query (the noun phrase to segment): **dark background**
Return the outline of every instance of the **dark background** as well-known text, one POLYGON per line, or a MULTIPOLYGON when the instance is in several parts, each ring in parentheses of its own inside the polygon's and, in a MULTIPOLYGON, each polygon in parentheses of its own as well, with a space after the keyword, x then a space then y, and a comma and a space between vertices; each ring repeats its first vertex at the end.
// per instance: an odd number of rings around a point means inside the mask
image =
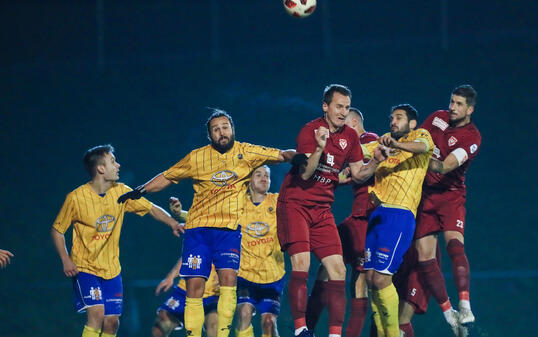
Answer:
MULTIPOLYGON (((65 277, 49 236, 50 227, 67 193, 88 180, 81 163, 82 154, 95 144, 114 144, 123 182, 135 187, 169 167, 192 149, 207 144, 204 126, 208 106, 224 108, 234 116, 237 140, 283 148, 294 148, 297 132, 304 123, 320 116, 323 86, 334 82, 348 85, 353 91, 352 104, 364 111, 367 129, 381 134, 388 129, 389 106, 407 101, 419 109, 421 121, 434 110, 447 107, 452 88, 470 82, 480 94, 473 119, 484 137, 481 150, 468 175, 466 250, 472 267, 471 294, 473 310, 477 318, 475 336, 530 336, 536 329, 538 290, 536 183, 537 78, 538 4, 534 1, 368 1, 320 0, 313 16, 301 20, 286 15, 279 0, 223 1, 11 1, 0 4, 0 85, 1 195, 0 247, 15 253, 11 266, 0 272, 0 336, 80 336, 85 317, 73 313, 70 282, 65 277)), ((125 305, 118 336, 149 336, 155 310, 164 298, 152 295, 156 284, 175 263, 182 246, 166 227, 150 218, 127 215, 120 244, 125 288, 125 305)), ((451 336, 437 305, 432 300, 429 312, 414 319, 416 336, 451 336)), ((170 195, 180 196, 188 208, 192 199, 192 185, 187 181, 148 198, 164 207, 170 195)), ((351 194, 348 187, 338 190, 334 211, 337 222, 350 212, 351 194)), ((291 336, 292 320, 285 299, 279 323, 281 337, 291 336)), ((288 165, 273 166, 271 191, 277 192, 288 165)), ((446 280, 453 303, 457 304, 457 295, 451 280, 446 280)), ((450 276, 450 265, 445 257, 443 270, 450 276)), ((326 335, 326 318, 317 333, 326 335)))

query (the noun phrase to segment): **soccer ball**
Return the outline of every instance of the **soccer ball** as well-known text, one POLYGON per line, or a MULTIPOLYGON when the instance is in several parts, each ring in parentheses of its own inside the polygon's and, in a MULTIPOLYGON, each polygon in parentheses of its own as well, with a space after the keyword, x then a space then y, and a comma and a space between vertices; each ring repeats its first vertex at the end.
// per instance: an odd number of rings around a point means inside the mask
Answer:
POLYGON ((283 0, 284 7, 288 14, 296 17, 303 18, 308 16, 313 13, 316 7, 316 0, 283 0))

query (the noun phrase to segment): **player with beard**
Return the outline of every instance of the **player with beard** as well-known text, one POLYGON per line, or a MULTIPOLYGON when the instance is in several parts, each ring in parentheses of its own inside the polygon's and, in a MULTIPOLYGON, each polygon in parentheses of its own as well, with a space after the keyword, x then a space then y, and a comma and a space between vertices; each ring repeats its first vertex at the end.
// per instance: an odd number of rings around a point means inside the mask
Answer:
MULTIPOLYGON (((469 263, 464 250, 465 206, 466 195, 465 174, 471 162, 478 154, 481 143, 481 135, 471 119, 476 103, 476 91, 469 85, 462 85, 455 88, 452 93, 448 110, 440 110, 433 113, 422 123, 421 127, 430 131, 435 147, 429 170, 424 183, 422 200, 418 215, 415 236, 418 259, 416 283, 409 282, 406 301, 414 306, 417 312, 426 311, 422 303, 427 303, 428 291, 432 294, 442 309, 446 319, 456 336, 467 336, 469 327, 475 319, 470 306, 469 292, 470 270, 469 263), (451 259, 453 276, 459 297, 459 314, 453 310, 446 290, 445 281, 436 259, 436 252, 439 232, 443 233, 447 252, 451 259), (412 288, 425 290, 411 293, 412 288)), ((411 317, 406 317, 405 322, 409 321, 411 317)))
POLYGON ((416 129, 418 116, 416 109, 408 104, 393 106, 391 116, 391 132, 381 136, 378 141, 363 146, 366 158, 378 142, 387 147, 388 158, 377 167, 375 174, 375 184, 368 189, 376 207, 369 219, 368 228, 365 245, 365 262, 366 280, 370 292, 371 304, 377 329, 377 336, 398 337, 400 332, 398 321, 398 294, 392 282, 392 276, 398 269, 405 253, 409 247, 413 238, 416 212, 420 201, 422 185, 434 147, 432 139, 428 131, 424 129, 416 129))
POLYGON ((218 337, 228 336, 230 331, 236 304, 236 291, 237 273, 240 265, 241 231, 239 220, 243 212, 247 184, 254 169, 267 163, 276 163, 291 160, 295 154, 295 150, 281 150, 235 141, 235 131, 232 117, 223 110, 214 109, 206 124, 210 144, 192 151, 174 165, 135 190, 120 197, 118 203, 124 202, 129 199, 137 199, 146 193, 152 193, 160 191, 174 183, 184 179, 192 179, 195 192, 193 202, 188 214, 184 239, 180 275, 186 279, 185 327, 189 336, 201 336, 204 319, 204 314, 202 298, 212 263, 217 270, 220 286, 220 295, 217 308, 218 316, 218 337))

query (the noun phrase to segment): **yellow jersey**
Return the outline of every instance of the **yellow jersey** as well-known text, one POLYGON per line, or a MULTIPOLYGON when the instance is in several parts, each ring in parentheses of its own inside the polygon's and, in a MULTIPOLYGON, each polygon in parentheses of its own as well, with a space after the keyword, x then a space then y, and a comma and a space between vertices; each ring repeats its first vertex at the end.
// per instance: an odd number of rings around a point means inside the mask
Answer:
POLYGON ((163 173, 165 177, 175 183, 183 179, 189 178, 193 179, 194 196, 192 205, 189 211, 186 223, 186 229, 205 227, 236 229, 244 207, 246 188, 246 184, 249 180, 254 169, 264 164, 277 161, 280 151, 274 148, 269 148, 235 141, 233 147, 227 152, 222 154, 209 145, 194 150, 169 169, 163 173))
MULTIPOLYGON (((205 284, 205 288, 203 296, 203 298, 206 298, 212 296, 219 296, 220 292, 219 284, 218 275, 214 266, 212 264, 212 268, 209 276, 205 284)), ((185 291, 186 291, 186 282, 184 278, 180 278, 179 283, 178 281, 177 286, 185 291)))
MULTIPOLYGON (((375 172, 375 184, 369 187, 369 192, 374 198, 385 204, 402 207, 412 211, 416 218, 417 208, 420 202, 421 196, 422 186, 428 167, 429 161, 433 152, 434 146, 432 138, 429 132, 423 128, 410 131, 406 136, 399 138, 397 142, 423 142, 427 147, 427 151, 423 153, 417 154, 401 150, 394 150, 389 154, 388 158, 379 165, 375 172)), ((376 141, 363 145, 363 151, 366 157, 371 157, 375 148, 380 144, 376 141)))
POLYGON ((247 196, 243 215, 240 221, 242 233, 241 250, 241 262, 238 276, 254 283, 265 284, 275 282, 279 280, 283 277, 285 272, 284 263, 284 256, 281 250, 277 235, 276 207, 278 197, 278 193, 268 193, 264 201, 256 206, 247 196))
POLYGON ((125 212, 131 212, 141 216, 149 212, 153 206, 147 199, 129 200, 125 203, 119 204, 117 200, 119 196, 132 190, 122 183, 116 183, 102 196, 98 195, 88 183, 79 187, 68 194, 62 207, 53 225, 54 229, 63 234, 73 225, 73 239, 71 251, 71 258, 79 271, 89 273, 107 279, 115 278, 121 271, 119 259, 119 240, 125 212))

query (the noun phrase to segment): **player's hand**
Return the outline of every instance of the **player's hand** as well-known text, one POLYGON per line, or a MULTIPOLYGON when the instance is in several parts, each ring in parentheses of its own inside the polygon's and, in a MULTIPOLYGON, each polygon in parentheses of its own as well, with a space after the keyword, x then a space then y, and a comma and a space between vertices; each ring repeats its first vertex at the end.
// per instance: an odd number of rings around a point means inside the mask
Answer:
POLYGON ((172 225, 172 229, 175 236, 180 237, 181 234, 184 234, 185 230, 185 223, 180 223, 176 222, 176 223, 172 225))
POLYGON ((324 149, 326 145, 326 142, 329 137, 329 129, 323 126, 320 126, 319 128, 315 130, 315 138, 319 148, 324 149))
POLYGON ((0 249, 0 266, 1 268, 5 268, 9 263, 10 265, 10 258, 15 256, 9 251, 0 249))
POLYGON ((345 168, 339 173, 339 184, 347 184, 351 182, 352 181, 351 174, 351 170, 349 166, 345 168))
POLYGON ((378 146, 378 147, 374 149, 374 155, 373 159, 377 162, 379 163, 383 161, 389 156, 388 151, 390 150, 383 146, 378 146))
POLYGON ((137 187, 133 190, 125 193, 120 196, 117 201, 118 203, 122 203, 126 202, 129 199, 136 200, 141 198, 146 192, 143 185, 137 187))
POLYGON ((79 272, 77 267, 76 266, 70 258, 66 258, 66 259, 62 261, 63 265, 64 274, 68 277, 72 277, 76 276, 79 272))
POLYGON ((390 134, 386 134, 382 136, 378 139, 378 141, 379 143, 385 146, 393 148, 398 143, 390 134))
POLYGON ((182 205, 180 201, 177 197, 170 197, 169 200, 169 207, 171 212, 178 217, 181 217, 182 205))
POLYGON ((160 282, 156 288, 155 292, 155 296, 158 296, 161 292, 162 291, 166 292, 173 286, 174 282, 174 277, 167 276, 167 277, 160 282))

